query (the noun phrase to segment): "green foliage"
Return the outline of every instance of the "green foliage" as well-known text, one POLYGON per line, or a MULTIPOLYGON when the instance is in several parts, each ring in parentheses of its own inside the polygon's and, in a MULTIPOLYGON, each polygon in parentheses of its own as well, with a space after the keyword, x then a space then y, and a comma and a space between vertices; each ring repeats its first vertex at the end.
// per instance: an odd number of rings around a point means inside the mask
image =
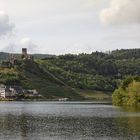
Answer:
POLYGON ((20 68, 19 72, 22 78, 21 83, 24 88, 29 89, 37 89, 38 92, 48 99, 61 98, 65 97, 73 100, 76 99, 82 99, 82 97, 75 91, 70 87, 65 84, 48 71, 44 69, 36 63, 31 61, 25 61, 20 68))
POLYGON ((137 77, 130 77, 126 79, 125 79, 122 84, 122 85, 119 89, 115 90, 112 97, 113 97, 113 104, 116 105, 123 106, 121 105, 128 106, 134 106, 139 107, 140 105, 140 79, 139 81, 140 77, 139 78, 137 77))
MULTIPOLYGON (((84 69, 79 67, 84 67, 81 65, 75 64, 73 64, 77 62, 71 62, 66 64, 66 62, 63 62, 64 66, 60 67, 53 64, 48 61, 43 61, 39 60, 38 62, 42 67, 55 75, 56 77, 70 86, 74 87, 75 88, 85 89, 98 90, 111 90, 114 88, 115 82, 114 85, 113 84, 114 81, 110 78, 108 79, 101 75, 94 75, 84 71, 84 69), (112 85, 110 84, 111 82, 112 84, 112 85), (68 69, 69 67, 69 71, 68 69)), ((58 61, 55 63, 58 63, 59 59, 58 61)))
MULTIPOLYGON (((121 79, 123 79, 128 76, 135 76, 140 75, 140 49, 133 49, 131 50, 118 50, 111 52, 108 55, 107 53, 95 52, 91 54, 87 54, 71 55, 73 54, 62 55, 57 57, 53 57, 50 59, 45 59, 37 61, 42 67, 52 73, 59 79, 70 86, 74 87, 75 88, 94 90, 110 91, 114 91, 117 87, 118 84, 121 79)), ((127 82, 129 81, 125 81, 123 86, 126 87, 128 83, 127 82)))
POLYGON ((0 68, 0 83, 2 83, 8 85, 19 85, 23 87, 25 89, 36 89, 39 93, 43 95, 44 98, 51 99, 61 98, 65 97, 73 100, 76 99, 81 99, 82 97, 75 91, 70 87, 65 84, 60 80, 54 76, 54 75, 40 67, 38 64, 32 61, 28 61, 28 60, 26 61, 21 61, 23 62, 19 64, 21 65, 17 65, 12 68, 0 68))
POLYGON ((133 82, 134 78, 133 77, 129 77, 125 79, 124 79, 121 86, 124 90, 125 89, 129 86, 129 84, 133 82))
POLYGON ((20 82, 19 75, 17 71, 13 68, 1 68, 0 71, 0 83, 7 84, 7 85, 10 84, 14 84, 12 85, 16 84, 19 84, 20 82))
MULTIPOLYGON (((5 63, 3 65, 3 70, 1 67, 0 74, 0 82, 8 84, 20 84, 27 88, 32 89, 36 88, 47 97, 53 98, 54 97, 70 97, 74 98, 74 96, 80 97, 79 95, 74 93, 76 92, 70 88, 65 87, 70 87, 78 89, 87 90, 92 90, 109 91, 113 92, 119 85, 121 90, 115 91, 119 94, 112 95, 121 103, 122 96, 125 96, 125 91, 132 82, 133 81, 140 81, 138 76, 140 76, 140 49, 134 49, 122 50, 124 49, 106 53, 98 52, 94 52, 90 54, 82 54, 76 55, 70 54, 57 56, 43 55, 40 54, 34 55, 35 59, 37 58, 36 63, 28 61, 23 63, 20 63, 12 68, 12 67, 5 63), (125 77, 130 77, 125 80, 120 84, 121 80, 127 78, 125 77), (4 71, 9 70, 5 75, 4 71), (128 76, 136 76, 133 78, 128 76), (57 94, 59 90, 59 95, 57 94)), ((2 60, 6 60, 9 54, 5 53, 1 53, 0 58, 2 60)), ((19 58, 22 56, 19 54, 14 54, 19 58)))
POLYGON ((78 93, 82 96, 87 100, 101 100, 99 101, 103 100, 110 101, 111 99, 112 93, 107 91, 103 91, 91 90, 85 90, 77 89, 78 93))

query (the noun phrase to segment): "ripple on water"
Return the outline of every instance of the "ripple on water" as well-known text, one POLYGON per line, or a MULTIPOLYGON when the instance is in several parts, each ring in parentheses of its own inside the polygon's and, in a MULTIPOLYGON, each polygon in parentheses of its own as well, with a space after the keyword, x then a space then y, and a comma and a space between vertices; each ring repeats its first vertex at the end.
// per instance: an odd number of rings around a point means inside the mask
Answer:
POLYGON ((140 136, 140 110, 134 111, 129 111, 107 104, 100 104, 88 102, 68 102, 64 103, 54 102, 6 102, 4 103, 0 103, 0 139, 19 140, 78 140, 126 140, 139 140, 140 136))

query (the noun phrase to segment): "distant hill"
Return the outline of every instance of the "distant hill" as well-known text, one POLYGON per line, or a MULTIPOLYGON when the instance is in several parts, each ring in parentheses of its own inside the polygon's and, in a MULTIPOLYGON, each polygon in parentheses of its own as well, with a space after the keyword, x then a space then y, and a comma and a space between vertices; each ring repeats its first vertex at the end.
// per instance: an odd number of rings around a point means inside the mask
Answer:
POLYGON ((21 61, 21 64, 17 65, 12 66, 14 67, 8 68, 0 68, 0 83, 3 83, 7 85, 19 85, 26 89, 35 89, 47 99, 67 98, 68 98, 72 100, 79 99, 81 99, 81 96, 74 90, 63 82, 57 78, 52 74, 46 70, 45 70, 39 66, 36 62, 25 60, 27 61, 21 61))
MULTIPOLYGON (((100 52, 94 52, 90 54, 83 53, 78 55, 69 54, 57 56, 53 55, 41 54, 34 54, 35 62, 33 63, 23 63, 20 67, 14 68, 14 71, 19 74, 12 74, 21 76, 17 80, 15 76, 15 81, 20 81, 20 84, 27 88, 37 88, 42 94, 48 98, 64 97, 68 97, 74 99, 81 98, 79 94, 73 89, 77 89, 77 91, 82 91, 82 93, 85 91, 92 91, 102 91, 108 93, 113 92, 120 84, 122 80, 129 76, 140 76, 140 49, 124 49, 120 50, 116 50, 111 52, 106 53, 100 52)), ((0 53, 0 60, 7 60, 10 54, 7 53, 0 53)), ((14 54, 18 59, 22 56, 19 54, 14 54)), ((10 74, 5 74, 5 76, 12 75, 10 71, 10 74)), ((12 79, 10 77, 9 81, 12 79)))
POLYGON ((57 77, 70 86, 76 88, 86 90, 91 90, 110 91, 114 91, 114 89, 116 89, 119 84, 121 80, 128 76, 140 76, 140 49, 125 49, 127 50, 121 49, 123 50, 117 50, 110 52, 106 53, 100 52, 94 52, 90 54, 85 54, 85 53, 77 55, 69 54, 63 55, 57 56, 59 57, 54 57, 50 59, 47 58, 42 60, 38 60, 38 64, 42 66, 57 77))
POLYGON ((130 59, 135 58, 136 59, 140 58, 140 49, 123 49, 119 50, 112 51, 112 53, 110 55, 114 57, 116 59, 130 59))
MULTIPOLYGON (((30 54, 33 55, 35 59, 39 59, 48 58, 55 56, 56 55, 42 54, 30 54)), ((8 60, 8 58, 10 58, 11 53, 1 52, 0 53, 0 60, 8 60)), ((11 54, 18 58, 22 57, 21 56, 21 54, 11 54)))
POLYGON ((9 59, 9 54, 4 52, 0 52, 0 60, 7 60, 8 57, 9 59))

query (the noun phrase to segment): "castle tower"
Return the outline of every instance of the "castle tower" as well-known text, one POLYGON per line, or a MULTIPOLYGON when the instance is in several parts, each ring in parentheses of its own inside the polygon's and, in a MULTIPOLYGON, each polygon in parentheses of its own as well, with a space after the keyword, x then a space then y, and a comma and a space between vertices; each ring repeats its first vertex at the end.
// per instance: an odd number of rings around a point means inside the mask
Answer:
POLYGON ((27 48, 22 48, 22 58, 27 58, 27 48))
POLYGON ((22 55, 28 56, 27 55, 27 48, 22 48, 22 55))

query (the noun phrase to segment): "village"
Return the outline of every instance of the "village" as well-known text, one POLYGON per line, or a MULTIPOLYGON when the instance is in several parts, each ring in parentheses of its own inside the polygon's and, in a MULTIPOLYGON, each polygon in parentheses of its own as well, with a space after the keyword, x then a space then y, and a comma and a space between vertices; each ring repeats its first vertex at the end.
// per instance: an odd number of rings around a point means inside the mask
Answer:
MULTIPOLYGON (((11 99, 26 98, 40 98, 42 97, 38 92, 36 89, 31 89, 29 90, 23 89, 23 87, 15 85, 10 85, 0 84, 0 99, 11 99)), ((4 68, 8 67, 7 68, 11 66, 11 65, 15 65, 19 63, 21 58, 21 60, 24 60, 32 61, 34 60, 33 57, 34 56, 28 55, 27 50, 27 48, 22 48, 22 54, 20 59, 17 58, 12 55, 10 56, 9 60, 5 61, 4 60, 1 64, 1 67, 6 67, 4 68)))
POLYGON ((18 97, 23 97, 24 95, 25 98, 36 97, 41 97, 41 96, 37 91, 36 89, 32 90, 26 90, 24 89, 20 86, 8 86, 1 84, 0 87, 0 98, 13 98, 14 99, 18 97))

